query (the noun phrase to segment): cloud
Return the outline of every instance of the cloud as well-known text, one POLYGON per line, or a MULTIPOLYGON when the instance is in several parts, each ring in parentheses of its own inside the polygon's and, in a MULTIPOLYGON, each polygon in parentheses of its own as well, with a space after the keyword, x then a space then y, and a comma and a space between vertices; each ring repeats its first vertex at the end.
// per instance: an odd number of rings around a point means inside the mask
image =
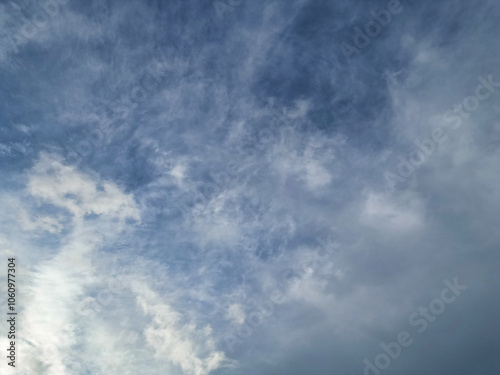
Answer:
MULTIPOLYGON (((125 219, 140 219, 139 211, 132 197, 123 193, 115 184, 85 175, 72 167, 64 166, 57 157, 44 153, 27 174, 26 194, 29 199, 23 204, 19 202, 21 228, 25 231, 45 230, 53 234, 60 233, 63 227, 65 232, 55 253, 34 265, 30 259, 29 253, 19 257, 22 277, 18 306, 20 310, 18 318, 22 322, 22 332, 30 332, 29 337, 19 333, 18 351, 23 353, 22 365, 26 368, 27 373, 39 373, 64 374, 69 371, 71 364, 67 359, 81 343, 82 338, 74 334, 74 327, 78 325, 79 317, 76 308, 79 302, 99 279, 93 264, 96 254, 108 240, 115 239, 123 229, 125 219), (35 202, 52 205, 66 210, 73 215, 73 225, 69 226, 58 216, 42 216, 31 220, 25 209, 34 210, 29 206, 35 202), (86 215, 98 215, 98 219, 86 221, 86 215)), ((39 244, 33 243, 40 250, 39 244)))
MULTIPOLYGON (((457 277, 469 286, 468 292, 407 349, 386 373, 495 373, 497 362, 489 350, 496 347, 495 303, 498 231, 499 97, 494 93, 474 110, 461 113, 461 126, 454 127, 448 116, 472 103, 479 76, 499 78, 495 45, 500 9, 496 0, 472 3, 455 0, 428 3, 401 0, 403 9, 362 52, 346 62, 340 44, 373 19, 373 12, 389 8, 388 0, 356 1, 226 2, 230 10, 219 20, 213 3, 192 1, 146 2, 142 1, 60 2, 59 11, 33 38, 12 38, 45 4, 15 1, 0 5, 0 38, 6 46, 0 53, 1 103, 0 268, 7 257, 19 258, 19 362, 25 374, 137 374, 147 369, 151 374, 299 374, 364 373, 363 360, 380 354, 380 341, 393 342, 398 332, 407 329, 409 315, 439 296, 443 280, 457 277), (446 138, 406 177, 389 190, 384 172, 397 172, 402 158, 415 160, 419 147, 438 127, 446 138), (257 327, 251 326, 258 304, 280 295, 273 312, 257 327), (223 338, 233 333, 238 340, 231 352, 223 338), (241 337, 242 327, 252 327, 252 335, 241 337), (332 250, 317 260, 322 245, 332 250)), ((0 285, 0 304, 5 305, 5 285, 0 285)), ((10 370, 0 361, 1 374, 10 370)))
POLYGON ((233 325, 238 325, 242 324, 245 320, 246 317, 243 309, 242 305, 237 303, 233 303, 228 307, 227 316, 231 321, 233 325))
POLYGON ((139 212, 130 195, 123 194, 115 184, 105 181, 97 183, 87 176, 82 176, 73 166, 64 166, 59 158, 45 154, 41 154, 40 159, 34 166, 32 172, 29 176, 27 186, 28 191, 31 196, 58 207, 68 210, 74 217, 75 221, 81 222, 86 215, 96 214, 115 218, 122 221, 128 218, 138 220, 139 212))
POLYGON ((375 228, 380 231, 387 231, 391 235, 397 235, 415 231, 421 228, 424 224, 425 215, 423 203, 418 197, 410 193, 402 194, 404 196, 396 197, 385 194, 371 192, 367 194, 366 201, 360 219, 362 223, 375 228))
POLYGON ((156 358, 166 360, 181 367, 183 373, 197 375, 205 375, 227 363, 224 353, 215 349, 215 343, 211 337, 212 329, 209 325, 198 328, 194 323, 182 323, 182 315, 171 308, 168 304, 159 302, 160 297, 143 283, 134 283, 131 290, 137 294, 136 300, 145 316, 150 317, 151 321, 144 329, 145 340, 154 350, 156 358))

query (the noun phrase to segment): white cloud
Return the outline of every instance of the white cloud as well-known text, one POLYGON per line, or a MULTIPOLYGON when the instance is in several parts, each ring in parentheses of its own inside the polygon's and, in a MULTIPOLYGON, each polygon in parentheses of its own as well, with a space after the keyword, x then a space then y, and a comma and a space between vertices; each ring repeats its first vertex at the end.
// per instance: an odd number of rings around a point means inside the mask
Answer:
POLYGON ((424 215, 423 202, 418 197, 411 193, 404 193, 399 196, 381 193, 370 192, 368 193, 361 213, 360 220, 363 224, 391 234, 401 234, 410 232, 418 229, 422 227, 424 223, 424 215))
POLYGON ((131 195, 126 195, 113 183, 105 181, 101 183, 96 183, 93 178, 83 175, 72 166, 64 166, 60 159, 53 155, 42 153, 29 176, 27 188, 30 195, 43 201, 65 209, 72 213, 77 221, 83 220, 86 215, 92 214, 109 216, 121 220, 128 218, 139 220, 139 211, 135 204, 131 195))
POLYGON ((198 327, 193 322, 183 322, 183 316, 162 300, 161 296, 152 290, 146 283, 135 281, 132 285, 132 290, 136 295, 137 302, 146 317, 151 317, 151 322, 144 328, 144 335, 148 344, 154 349, 156 358, 166 360, 180 367, 185 375, 205 375, 223 365, 226 359, 223 352, 215 350, 215 342, 211 336, 212 330, 210 326, 198 327))
POLYGON ((245 322, 246 316, 242 305, 238 303, 233 303, 228 307, 227 312, 227 317, 231 322, 234 325, 239 325, 245 322))
MULTIPOLYGON (((18 349, 26 375, 43 373, 43 368, 47 369, 47 373, 58 375, 68 374, 71 358, 83 338, 75 336, 73 327, 81 320, 77 310, 80 301, 90 292, 88 288, 99 283, 100 278, 95 269, 93 262, 94 255, 106 241, 116 237, 124 229, 124 221, 128 218, 139 219, 139 211, 135 204, 132 196, 124 194, 115 184, 85 175, 74 168, 65 166, 56 157, 43 153, 39 160, 27 174, 27 191, 29 198, 36 198, 41 203, 48 203, 67 210, 74 216, 74 226, 64 228, 69 232, 60 239, 60 247, 55 251, 55 255, 44 259, 39 264, 34 264, 35 256, 21 256, 19 262, 19 280, 23 285, 18 296, 22 310, 18 318, 23 323, 18 325, 19 332, 18 349), (96 220, 87 222, 84 218, 88 214, 100 215, 96 220)), ((36 207, 30 207, 28 198, 22 205, 20 200, 12 204, 19 206, 19 223, 24 231, 36 231, 40 229, 53 233, 61 232, 62 221, 58 216, 41 215, 32 219, 28 216, 32 212, 36 212, 36 207)), ((6 345, 6 340, 4 336, 0 340, 2 347, 6 345)), ((37 243, 32 243, 32 251, 36 251, 37 243)), ((4 360, 0 366, 5 366, 4 360)))

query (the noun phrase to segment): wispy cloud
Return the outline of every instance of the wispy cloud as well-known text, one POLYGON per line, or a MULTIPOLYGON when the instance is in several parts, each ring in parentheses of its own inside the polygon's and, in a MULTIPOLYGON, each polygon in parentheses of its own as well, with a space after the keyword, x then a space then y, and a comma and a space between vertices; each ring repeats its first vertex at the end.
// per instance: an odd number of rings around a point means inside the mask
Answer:
MULTIPOLYGON (((440 296, 443 280, 456 277, 469 287, 461 303, 446 305, 446 313, 410 346, 386 370, 379 357, 381 373, 495 373, 497 359, 474 346, 481 341, 488 349, 498 346, 494 328, 497 255, 498 175, 500 134, 496 38, 500 8, 495 0, 471 3, 455 0, 428 3, 398 0, 320 2, 304 0, 261 3, 245 1, 52 1, 13 0, 0 4, 0 99, 0 170, 3 176, 0 191, 0 269, 10 255, 19 260, 19 336, 16 341, 20 374, 194 374, 303 374, 360 373, 364 357, 374 361, 381 352, 380 343, 393 342, 411 314, 440 296), (431 341, 439 344, 440 356, 434 348, 423 350, 431 341)), ((5 285, 0 284, 0 305, 5 306, 5 285)), ((0 348, 7 348, 8 339, 0 334, 0 348)), ((0 373, 13 372, 0 360, 0 373)))

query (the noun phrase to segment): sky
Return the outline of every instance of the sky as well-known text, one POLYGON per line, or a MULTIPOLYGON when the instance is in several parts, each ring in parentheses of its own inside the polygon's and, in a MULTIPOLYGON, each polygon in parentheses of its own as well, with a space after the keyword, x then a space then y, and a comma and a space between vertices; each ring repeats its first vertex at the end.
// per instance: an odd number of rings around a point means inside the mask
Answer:
POLYGON ((0 215, 0 328, 0 374, 37 375, 163 374, 176 375, 379 375, 500 374, 499 303, 500 270, 498 216, 500 209, 500 52, 498 48, 500 5, 497 0, 369 0, 201 0, 4 0, 0 2, 0 215), (16 303, 15 362, 9 360, 7 259, 16 258, 16 303))

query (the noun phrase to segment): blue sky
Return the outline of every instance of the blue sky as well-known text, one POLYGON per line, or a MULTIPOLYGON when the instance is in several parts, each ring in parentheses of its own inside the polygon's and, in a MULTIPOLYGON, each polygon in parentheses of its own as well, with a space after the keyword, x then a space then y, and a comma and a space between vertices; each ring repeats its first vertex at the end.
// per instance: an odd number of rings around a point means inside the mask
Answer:
MULTIPOLYGON (((6 270, 8 257, 16 256, 19 271, 17 369, 0 360, 1 374, 153 374, 218 375, 445 374, 498 373, 498 291, 500 266, 497 221, 499 209, 500 76, 498 47, 500 6, 496 0, 423 2, 406 0, 375 1, 121 0, 13 0, 0 2, 0 206, 0 265, 6 270)), ((7 287, 1 284, 0 306, 7 306, 7 287)), ((8 347, 7 335, 0 335, 0 348, 8 347)))

